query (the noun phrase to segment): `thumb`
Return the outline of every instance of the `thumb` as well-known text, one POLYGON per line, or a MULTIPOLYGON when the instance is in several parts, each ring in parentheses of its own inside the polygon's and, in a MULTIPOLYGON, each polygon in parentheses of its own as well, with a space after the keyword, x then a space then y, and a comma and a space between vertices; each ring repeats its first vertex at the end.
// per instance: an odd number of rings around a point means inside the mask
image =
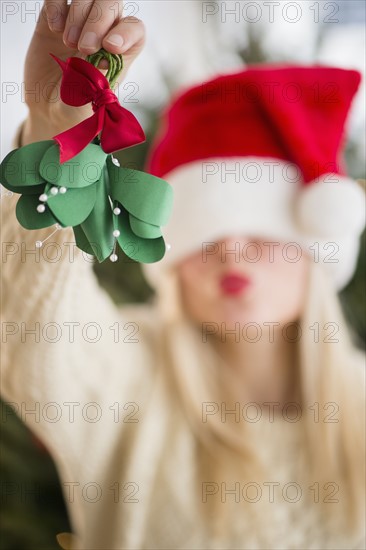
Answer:
POLYGON ((37 30, 45 32, 63 32, 69 10, 69 7, 66 0, 44 0, 44 2, 37 25, 37 30))

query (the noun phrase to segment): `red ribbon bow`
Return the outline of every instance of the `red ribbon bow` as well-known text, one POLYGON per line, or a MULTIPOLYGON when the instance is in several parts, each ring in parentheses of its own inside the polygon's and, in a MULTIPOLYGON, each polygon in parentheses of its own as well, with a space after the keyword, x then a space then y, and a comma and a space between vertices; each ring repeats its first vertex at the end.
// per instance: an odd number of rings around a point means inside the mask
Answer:
POLYGON ((117 97, 110 88, 108 81, 100 71, 90 63, 80 58, 72 57, 64 61, 51 54, 51 55, 60 66, 63 72, 63 76, 61 84, 61 100, 68 105, 78 107, 92 102, 94 114, 89 118, 53 138, 60 146, 60 163, 66 162, 81 152, 97 135, 101 132, 101 146, 105 153, 111 153, 132 146, 145 141, 145 135, 141 126, 133 114, 119 104, 117 97))

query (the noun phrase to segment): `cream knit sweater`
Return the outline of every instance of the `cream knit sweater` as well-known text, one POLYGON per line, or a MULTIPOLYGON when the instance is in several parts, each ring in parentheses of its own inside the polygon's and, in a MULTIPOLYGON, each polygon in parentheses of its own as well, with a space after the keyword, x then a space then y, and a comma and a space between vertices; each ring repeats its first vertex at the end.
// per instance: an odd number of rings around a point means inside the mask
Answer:
POLYGON ((58 469, 73 528, 83 549, 269 549, 337 549, 364 548, 362 541, 343 536, 321 522, 314 494, 302 481, 303 460, 299 443, 301 423, 290 423, 279 417, 272 424, 265 420, 247 426, 266 465, 267 481, 250 486, 247 480, 238 479, 225 485, 226 478, 218 480, 202 479, 200 487, 196 478, 197 444, 195 435, 178 403, 171 395, 154 344, 154 335, 159 329, 159 321, 153 306, 116 307, 98 284, 90 263, 75 247, 71 228, 57 232, 40 251, 34 244, 50 233, 50 229, 30 232, 21 229, 15 217, 14 209, 17 196, 2 198, 2 301, 3 309, 2 396, 15 407, 20 416, 50 450, 58 469), (210 534, 201 514, 213 498, 223 508, 230 506, 230 532, 223 536, 210 534), (249 508, 257 519, 253 521, 249 508))

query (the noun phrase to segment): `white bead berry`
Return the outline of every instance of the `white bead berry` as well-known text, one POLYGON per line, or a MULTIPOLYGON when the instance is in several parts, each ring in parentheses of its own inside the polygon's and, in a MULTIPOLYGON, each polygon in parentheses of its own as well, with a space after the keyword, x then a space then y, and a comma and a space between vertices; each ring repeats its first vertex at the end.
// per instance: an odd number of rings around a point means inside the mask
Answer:
POLYGON ((63 186, 59 189, 60 194, 65 194, 67 192, 67 188, 63 186))
POLYGON ((39 200, 42 202, 46 202, 48 198, 47 194, 44 193, 39 196, 39 200))
POLYGON ((46 209, 45 205, 41 204, 37 206, 37 211, 40 213, 44 213, 46 209))
POLYGON ((118 229, 113 231, 113 236, 117 238, 120 236, 120 232, 118 229))
POLYGON ((51 194, 55 196, 56 195, 58 194, 59 190, 57 187, 52 187, 50 191, 51 194))
POLYGON ((115 207, 117 208, 114 208, 113 213, 118 216, 119 215, 121 214, 121 209, 119 207, 115 207))
POLYGON ((110 257, 110 261, 114 263, 115 262, 118 260, 118 256, 116 254, 112 254, 110 257))

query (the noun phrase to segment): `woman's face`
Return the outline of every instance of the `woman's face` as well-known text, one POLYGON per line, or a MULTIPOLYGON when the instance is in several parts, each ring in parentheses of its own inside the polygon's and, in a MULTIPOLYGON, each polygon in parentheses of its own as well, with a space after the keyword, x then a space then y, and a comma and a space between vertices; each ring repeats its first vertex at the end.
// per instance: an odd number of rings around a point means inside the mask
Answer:
POLYGON ((310 259, 295 243, 284 243, 240 236, 233 236, 214 243, 205 244, 200 251, 186 258, 178 264, 178 276, 180 280, 184 306, 190 318, 199 323, 227 323, 228 328, 238 322, 242 324, 251 323, 278 323, 282 326, 298 319, 303 309, 310 259))

